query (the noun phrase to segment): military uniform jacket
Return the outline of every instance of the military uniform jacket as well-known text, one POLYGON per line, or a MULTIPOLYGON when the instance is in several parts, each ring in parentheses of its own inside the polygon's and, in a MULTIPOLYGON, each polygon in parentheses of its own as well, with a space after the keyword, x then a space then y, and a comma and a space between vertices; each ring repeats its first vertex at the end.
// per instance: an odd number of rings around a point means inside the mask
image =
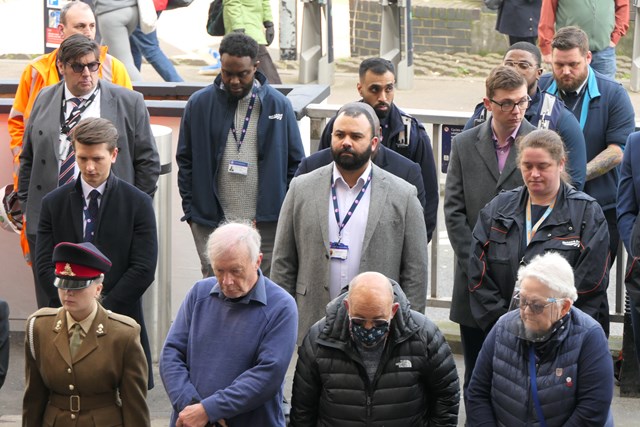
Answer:
POLYGON ((147 377, 147 364, 139 339, 140 327, 128 317, 109 312, 99 306, 96 316, 73 361, 70 354, 68 329, 65 309, 42 308, 27 319, 25 351, 25 391, 23 403, 23 427, 40 427, 44 426, 71 427, 109 426, 138 427, 150 426, 149 410, 146 403, 147 377), (116 403, 118 392, 122 404, 116 403))

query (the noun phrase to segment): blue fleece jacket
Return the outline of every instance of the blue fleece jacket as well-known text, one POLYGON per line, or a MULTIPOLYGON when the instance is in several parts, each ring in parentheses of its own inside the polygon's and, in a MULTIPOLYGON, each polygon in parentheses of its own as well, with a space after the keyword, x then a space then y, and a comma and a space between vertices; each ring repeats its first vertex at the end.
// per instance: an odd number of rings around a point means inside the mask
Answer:
MULTIPOLYGON (((612 144, 618 145, 623 151, 628 135, 635 130, 635 118, 633 106, 627 93, 621 84, 595 71, 590 66, 580 114, 577 118, 583 131, 587 153, 587 163, 612 144)), ((596 199, 604 211, 615 209, 618 180, 618 168, 614 168, 605 174, 586 182, 584 191, 596 199)), ((559 96, 559 90, 552 74, 545 74, 540 79, 539 85, 540 89, 559 96)))
MULTIPOLYGON (((182 220, 188 220, 214 228, 226 218, 218 197, 217 176, 218 169, 226 166, 220 164, 238 101, 230 96, 221 86, 221 77, 217 76, 212 85, 198 91, 191 96, 186 106, 181 124, 176 157, 178 168, 178 187, 181 195, 184 214, 182 220)), ((288 187, 296 171, 299 163, 304 156, 304 151, 297 122, 289 100, 266 82, 266 78, 259 71, 254 76, 261 84, 258 93, 261 106, 258 124, 258 191, 256 217, 257 222, 276 222, 288 187)))
POLYGON ((181 306, 164 344, 160 364, 160 374, 174 410, 170 425, 174 426, 179 412, 190 404, 202 402, 211 423, 223 418, 231 426, 285 426, 285 420, 281 408, 284 378, 295 347, 297 332, 297 308, 294 300, 290 295, 260 272, 258 281, 250 293, 238 302, 225 299, 215 278, 210 278, 197 282, 187 295, 181 306))

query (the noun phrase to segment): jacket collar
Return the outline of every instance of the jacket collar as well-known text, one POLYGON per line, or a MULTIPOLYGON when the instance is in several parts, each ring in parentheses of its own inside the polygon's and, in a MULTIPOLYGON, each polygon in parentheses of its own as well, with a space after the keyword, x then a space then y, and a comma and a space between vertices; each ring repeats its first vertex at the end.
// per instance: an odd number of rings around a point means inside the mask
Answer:
MULTIPOLYGON (((581 114, 579 119, 580 125, 583 130, 586 123, 590 103, 592 99, 598 98, 601 96, 596 77, 596 73, 588 64, 588 73, 587 82, 584 95, 582 101, 582 105, 581 114)), ((551 84, 546 91, 554 95, 559 96, 559 90, 556 82, 552 75, 551 84)))
POLYGON ((81 360, 98 348, 99 344, 99 338, 108 333, 108 312, 99 304, 97 313, 93 322, 76 355, 75 360, 72 361, 70 352, 68 330, 66 319, 66 311, 60 308, 55 319, 53 331, 56 335, 53 341, 55 347, 63 359, 70 367, 76 362, 81 360))

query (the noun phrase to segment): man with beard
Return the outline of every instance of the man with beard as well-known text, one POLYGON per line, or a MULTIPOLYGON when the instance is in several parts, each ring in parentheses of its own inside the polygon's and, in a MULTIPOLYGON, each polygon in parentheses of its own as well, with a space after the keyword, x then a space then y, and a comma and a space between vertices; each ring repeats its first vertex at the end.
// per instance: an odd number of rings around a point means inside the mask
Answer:
POLYGON ((333 127, 331 150, 335 162, 298 177, 292 181, 279 217, 273 254, 272 279, 296 298, 299 312, 299 343, 311 326, 323 316, 326 304, 346 290, 351 279, 363 271, 377 271, 399 283, 411 304, 411 309, 424 313, 426 299, 427 267, 427 244, 425 223, 415 187, 373 164, 369 158, 379 142, 379 121, 373 109, 365 103, 357 102, 344 105, 339 111, 333 127))
POLYGON ((206 253, 206 243, 209 236, 222 221, 252 221, 262 236, 263 261, 262 270, 265 276, 269 276, 273 244, 278 216, 288 186, 304 154, 301 138, 293 110, 286 97, 270 86, 263 74, 257 71, 258 43, 243 33, 234 32, 225 36, 220 44, 221 72, 211 85, 193 94, 187 104, 181 125, 176 157, 178 168, 178 183, 184 214, 182 218, 190 226, 200 260, 203 277, 213 277, 213 271, 206 253))
MULTIPOLYGON (((391 62, 382 58, 368 58, 361 63, 359 69, 359 80, 357 88, 363 102, 371 106, 379 119, 382 128, 380 142, 386 147, 406 157, 420 166, 425 190, 426 200, 424 212, 429 242, 436 225, 439 196, 439 186, 431 143, 424 126, 414 118, 400 110, 393 102, 395 93, 395 69, 391 62)), ((320 140, 318 151, 331 146, 333 126, 335 121, 335 117, 327 123, 320 140)))
POLYGON ((611 263, 615 258, 619 242, 619 235, 616 224, 616 195, 619 175, 617 166, 621 163, 627 138, 635 127, 633 106, 627 93, 621 84, 597 72, 590 66, 592 54, 589 50, 589 41, 585 32, 577 27, 564 27, 555 34, 552 44, 552 61, 553 73, 541 76, 540 88, 561 98, 579 121, 585 139, 587 158, 585 192, 596 199, 602 208, 609 227, 611 263))

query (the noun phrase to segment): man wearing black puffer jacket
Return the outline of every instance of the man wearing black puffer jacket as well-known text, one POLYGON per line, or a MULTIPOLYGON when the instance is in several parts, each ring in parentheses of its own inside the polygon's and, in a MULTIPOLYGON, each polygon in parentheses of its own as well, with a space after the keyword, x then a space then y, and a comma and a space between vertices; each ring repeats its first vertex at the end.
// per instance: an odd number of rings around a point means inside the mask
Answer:
POLYGON ((349 285, 349 292, 341 295, 328 304, 325 317, 311 328, 298 351, 298 358, 293 385, 291 426, 331 426, 352 427, 365 425, 393 427, 430 426, 456 426, 460 399, 458 375, 450 348, 437 326, 423 315, 410 309, 410 305, 399 285, 380 273, 366 272, 355 277, 349 285))

